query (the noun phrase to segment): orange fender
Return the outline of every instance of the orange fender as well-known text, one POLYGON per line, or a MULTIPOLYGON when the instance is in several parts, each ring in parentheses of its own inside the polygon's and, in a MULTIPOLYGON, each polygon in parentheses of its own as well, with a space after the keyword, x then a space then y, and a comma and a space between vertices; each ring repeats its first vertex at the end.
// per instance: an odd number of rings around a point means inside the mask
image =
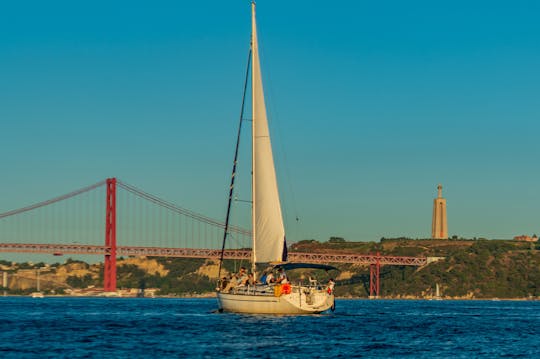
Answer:
POLYGON ((282 285, 282 294, 290 294, 292 290, 291 285, 288 283, 286 283, 282 285))

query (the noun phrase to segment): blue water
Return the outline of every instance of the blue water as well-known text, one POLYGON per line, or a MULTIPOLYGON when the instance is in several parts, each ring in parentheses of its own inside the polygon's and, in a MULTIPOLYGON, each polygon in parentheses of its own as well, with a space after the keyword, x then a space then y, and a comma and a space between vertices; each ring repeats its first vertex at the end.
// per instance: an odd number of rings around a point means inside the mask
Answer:
POLYGON ((445 357, 452 358, 487 358, 500 357, 529 358, 540 357, 540 302, 482 301, 428 301, 338 300, 336 312, 324 315, 306 316, 259 316, 212 313, 217 308, 215 299, 40 298, 0 297, 0 358, 120 358, 205 357, 268 358, 355 357, 378 358, 400 357, 421 358, 445 357))

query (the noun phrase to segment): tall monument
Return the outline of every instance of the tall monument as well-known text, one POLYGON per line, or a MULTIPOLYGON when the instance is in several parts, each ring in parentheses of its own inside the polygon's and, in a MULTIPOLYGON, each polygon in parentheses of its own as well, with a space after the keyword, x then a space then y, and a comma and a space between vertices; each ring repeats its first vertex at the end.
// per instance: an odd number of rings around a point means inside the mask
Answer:
POLYGON ((432 224, 432 238, 437 239, 447 239, 448 237, 447 217, 446 210, 446 200, 442 196, 442 185, 439 184, 437 187, 438 191, 438 197, 434 199, 433 213, 432 224))

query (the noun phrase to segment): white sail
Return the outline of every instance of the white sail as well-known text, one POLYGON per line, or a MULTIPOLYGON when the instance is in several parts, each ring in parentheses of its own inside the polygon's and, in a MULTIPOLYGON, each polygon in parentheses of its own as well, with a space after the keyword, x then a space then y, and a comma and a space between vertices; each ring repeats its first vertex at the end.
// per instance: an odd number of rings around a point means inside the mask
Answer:
POLYGON ((252 2, 252 120, 253 154, 253 249, 254 262, 260 263, 267 262, 281 261, 285 238, 285 234, 274 164, 271 143, 269 133, 260 65, 259 60, 255 12, 255 4, 252 2))

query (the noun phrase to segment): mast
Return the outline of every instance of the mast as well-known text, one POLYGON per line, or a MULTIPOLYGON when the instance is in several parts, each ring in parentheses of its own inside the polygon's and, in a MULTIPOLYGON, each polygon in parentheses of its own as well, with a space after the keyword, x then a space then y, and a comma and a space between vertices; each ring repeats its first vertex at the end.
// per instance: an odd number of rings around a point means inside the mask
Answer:
MULTIPOLYGON (((255 84, 255 77, 252 71, 252 77, 251 81, 252 89, 252 177, 251 175, 252 183, 252 225, 252 272, 255 278, 256 260, 256 238, 257 234, 256 227, 256 195, 255 187, 256 185, 255 180, 256 162, 255 150, 256 118, 256 109, 254 92, 255 84)), ((252 30, 251 35, 250 50, 254 57, 257 56, 256 60, 258 65, 258 49, 253 47, 257 47, 256 38, 255 1, 252 1, 251 5, 252 15, 252 30)), ((255 60, 254 62, 253 69, 255 66, 255 60)))

